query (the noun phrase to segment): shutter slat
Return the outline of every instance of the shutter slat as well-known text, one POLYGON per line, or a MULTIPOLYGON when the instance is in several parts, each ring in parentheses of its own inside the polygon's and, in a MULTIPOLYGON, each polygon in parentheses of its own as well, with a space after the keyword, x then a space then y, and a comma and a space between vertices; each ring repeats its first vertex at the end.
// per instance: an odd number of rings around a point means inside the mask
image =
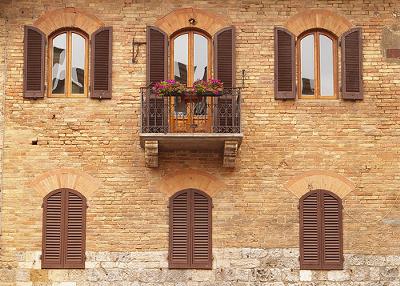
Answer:
POLYGON ((24 31, 24 98, 33 99, 44 98, 44 72, 45 44, 46 38, 44 34, 38 29, 34 27, 30 26, 25 26, 24 31))
POLYGON ((102 27, 93 33, 91 41, 91 98, 100 99, 111 99, 112 93, 112 27, 102 27))
POLYGON ((353 28, 343 34, 341 42, 342 62, 342 99, 358 100, 363 99, 362 67, 362 32, 361 28, 353 28))
POLYGON ((292 33, 285 29, 279 27, 275 27, 274 32, 274 79, 275 99, 296 99, 295 63, 296 58, 295 49, 295 37, 292 33))

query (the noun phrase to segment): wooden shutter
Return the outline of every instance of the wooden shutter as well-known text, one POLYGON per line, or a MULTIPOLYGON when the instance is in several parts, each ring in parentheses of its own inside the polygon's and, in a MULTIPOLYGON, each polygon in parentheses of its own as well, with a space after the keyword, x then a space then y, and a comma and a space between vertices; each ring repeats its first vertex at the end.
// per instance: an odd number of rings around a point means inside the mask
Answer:
POLYGON ((353 28, 342 35, 341 41, 342 75, 342 99, 358 100, 363 99, 362 67, 362 32, 361 28, 353 28))
POLYGON ((85 268, 85 253, 86 209, 86 199, 77 192, 69 189, 60 189, 51 193, 45 197, 43 207, 43 232, 42 255, 42 268, 53 269, 76 268, 85 268))
POLYGON ((61 190, 57 190, 44 199, 43 208, 43 227, 42 260, 42 268, 63 268, 62 249, 62 231, 64 227, 63 222, 63 194, 61 190))
POLYGON ((197 190, 190 189, 179 192, 170 199, 170 236, 169 259, 169 267, 185 269, 191 268, 198 269, 212 269, 212 249, 211 226, 211 215, 212 211, 211 199, 204 193, 197 190))
POLYGON ((342 269, 343 265, 342 234, 342 207, 340 198, 330 192, 322 190, 317 190, 306 194, 300 201, 300 265, 301 269, 323 269, 327 270, 342 269))
MULTIPOLYGON (((168 38, 166 33, 155 27, 148 26, 147 29, 147 85, 151 85, 156 82, 162 81, 168 79, 168 62, 167 64, 168 57, 167 53, 168 49, 168 38)), ((148 132, 153 133, 163 133, 168 131, 168 98, 160 98, 152 94, 150 89, 146 95, 146 103, 148 107, 146 116, 147 124, 146 124, 149 128, 148 132)))
POLYGON ((295 48, 295 37, 292 33, 285 29, 279 27, 275 27, 274 32, 274 79, 275 99, 296 99, 295 64, 296 57, 295 48))
POLYGON ((211 215, 212 211, 210 198, 204 194, 198 191, 194 190, 192 193, 192 206, 193 208, 192 213, 193 217, 192 220, 193 224, 192 229, 192 268, 203 269, 212 269, 212 249, 211 244, 212 240, 211 237, 211 215))
POLYGON ((103 27, 100 28, 92 34, 91 39, 91 93, 90 97, 97 99, 111 99, 112 93, 112 27, 103 27))
POLYGON ((85 268, 85 234, 86 212, 86 202, 84 198, 77 194, 77 192, 71 190, 67 190, 66 193, 67 198, 65 199, 66 204, 65 211, 66 209, 65 223, 66 227, 65 242, 65 263, 64 268, 85 268))
POLYGON ((236 74, 235 67, 235 27, 229 27, 221 30, 215 34, 214 39, 214 78, 221 80, 226 88, 231 88, 235 87, 235 78, 236 74))
POLYGON ((188 191, 184 191, 171 198, 170 203, 170 234, 169 257, 169 268, 190 268, 190 202, 189 204, 190 195, 188 191))
POLYGON ((24 92, 23 94, 24 98, 33 99, 44 98, 44 69, 45 45, 46 39, 44 34, 38 29, 34 27, 30 26, 25 26, 24 29, 24 92))

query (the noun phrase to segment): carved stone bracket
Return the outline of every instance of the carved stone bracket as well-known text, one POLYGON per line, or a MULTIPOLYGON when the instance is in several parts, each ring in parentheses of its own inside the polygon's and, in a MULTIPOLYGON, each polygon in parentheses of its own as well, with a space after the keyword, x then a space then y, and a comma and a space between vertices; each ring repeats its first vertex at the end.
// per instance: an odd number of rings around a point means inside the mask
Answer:
POLYGON ((235 166, 236 156, 237 158, 238 142, 236 141, 225 141, 224 146, 224 150, 223 167, 230 168, 234 168, 235 166))
POLYGON ((145 141, 145 163, 146 167, 153 168, 157 168, 158 166, 158 141, 145 141))

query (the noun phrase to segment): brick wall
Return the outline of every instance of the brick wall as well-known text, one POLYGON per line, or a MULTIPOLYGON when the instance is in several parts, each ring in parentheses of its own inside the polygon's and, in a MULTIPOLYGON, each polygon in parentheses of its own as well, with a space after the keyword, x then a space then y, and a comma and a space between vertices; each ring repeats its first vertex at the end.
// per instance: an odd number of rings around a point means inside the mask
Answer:
POLYGON ((398 198, 399 177, 400 93, 400 62, 384 60, 380 47, 383 27, 399 24, 396 1, 168 1, 160 6, 159 1, 52 1, 37 1, 15 1, 4 6, 4 14, 9 19, 7 23, 0 19, 0 64, 5 43, 7 52, 6 80, 4 165, 1 250, 0 259, 16 268, 16 252, 40 251, 41 245, 42 194, 32 188, 31 182, 41 174, 61 168, 71 168, 91 176, 100 182, 100 188, 88 196, 87 249, 92 252, 105 251, 135 252, 166 251, 168 243, 167 204, 168 196, 154 187, 171 173, 191 169, 209 172, 227 186, 213 195, 213 245, 217 248, 298 248, 298 198, 283 186, 294 177, 310 170, 329 170, 352 181, 356 188, 344 198, 344 254, 400 255, 400 206, 398 198), (158 170, 144 168, 144 152, 139 146, 140 87, 145 84, 145 48, 141 46, 137 63, 132 64, 132 40, 145 41, 145 27, 175 9, 191 6, 228 16, 237 29, 237 83, 241 82, 241 70, 245 70, 242 113, 244 140, 240 150, 236 169, 228 170, 221 167, 222 156, 217 153, 187 152, 160 153, 158 170), (322 8, 331 10, 345 17, 353 24, 364 28, 364 100, 357 102, 311 100, 275 101, 273 93, 273 25, 280 25, 305 8, 322 8), (23 25, 30 25, 46 12, 67 6, 79 8, 95 16, 114 29, 113 56, 113 100, 99 101, 88 99, 54 98, 32 101, 22 99, 23 45, 23 25), (39 145, 31 145, 36 138, 39 145), (3 35, 8 30, 5 42, 3 35))

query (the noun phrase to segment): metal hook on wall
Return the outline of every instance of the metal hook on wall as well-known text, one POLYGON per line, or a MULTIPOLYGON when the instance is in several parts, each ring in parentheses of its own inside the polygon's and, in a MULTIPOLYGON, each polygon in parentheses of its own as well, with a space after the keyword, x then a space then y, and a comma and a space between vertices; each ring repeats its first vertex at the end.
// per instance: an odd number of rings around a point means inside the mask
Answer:
POLYGON ((135 40, 133 37, 132 42, 132 62, 133 64, 137 63, 137 58, 139 54, 139 50, 140 46, 145 45, 146 45, 146 42, 135 42, 135 40), (136 50, 135 48, 136 46, 136 50))

